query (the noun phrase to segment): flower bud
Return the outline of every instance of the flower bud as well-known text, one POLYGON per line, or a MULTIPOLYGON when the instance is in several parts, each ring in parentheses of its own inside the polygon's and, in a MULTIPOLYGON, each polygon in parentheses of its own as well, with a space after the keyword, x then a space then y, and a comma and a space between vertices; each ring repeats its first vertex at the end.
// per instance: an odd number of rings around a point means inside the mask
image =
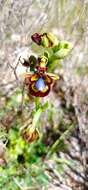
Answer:
POLYGON ((68 55, 69 52, 71 51, 72 47, 71 43, 66 41, 62 41, 58 44, 59 45, 54 48, 53 49, 54 53, 54 57, 57 59, 61 59, 68 55))
POLYGON ((36 33, 31 36, 31 37, 34 42, 39 45, 41 44, 41 35, 37 33, 36 33))
POLYGON ((58 40, 56 36, 55 36, 51 33, 45 33, 41 35, 41 45, 45 47, 53 47, 57 45, 58 45, 58 40))
POLYGON ((34 128, 32 125, 28 125, 30 126, 27 126, 21 130, 21 134, 23 138, 27 143, 31 143, 39 138, 39 134, 38 129, 34 128))
POLYGON ((43 34, 41 37, 41 45, 44 47, 49 47, 50 46, 49 39, 48 39, 46 34, 43 34))
POLYGON ((57 38, 54 34, 50 33, 47 33, 47 36, 50 41, 52 44, 52 46, 54 46, 58 45, 59 42, 57 38))
POLYGON ((39 45, 43 45, 41 46, 48 48, 49 47, 53 47, 57 45, 58 45, 58 40, 56 36, 55 36, 51 33, 44 33, 40 35, 41 34, 36 33, 31 36, 31 37, 34 42, 39 45))

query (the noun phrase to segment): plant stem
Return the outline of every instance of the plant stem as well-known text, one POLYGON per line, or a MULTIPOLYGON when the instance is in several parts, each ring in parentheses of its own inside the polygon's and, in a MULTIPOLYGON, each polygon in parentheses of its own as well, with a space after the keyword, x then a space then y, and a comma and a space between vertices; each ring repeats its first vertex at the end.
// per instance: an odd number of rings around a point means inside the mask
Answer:
POLYGON ((40 97, 35 97, 35 107, 36 111, 39 109, 40 105, 40 97))

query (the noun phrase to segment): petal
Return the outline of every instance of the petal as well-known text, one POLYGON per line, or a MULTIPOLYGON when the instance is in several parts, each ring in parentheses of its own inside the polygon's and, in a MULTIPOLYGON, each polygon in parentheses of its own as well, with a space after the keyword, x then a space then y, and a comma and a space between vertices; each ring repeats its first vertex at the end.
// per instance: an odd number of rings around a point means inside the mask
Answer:
POLYGON ((59 76, 55 74, 49 73, 47 73, 47 76, 52 78, 54 80, 58 80, 59 78, 59 76))
POLYGON ((37 73, 35 74, 33 74, 31 78, 31 81, 35 81, 38 80, 39 76, 37 73))
POLYGON ((41 35, 37 33, 36 33, 31 36, 31 37, 33 41, 39 45, 41 44, 41 35))
POLYGON ((45 74, 44 79, 47 85, 48 84, 52 84, 53 81, 51 77, 47 75, 46 76, 45 74))

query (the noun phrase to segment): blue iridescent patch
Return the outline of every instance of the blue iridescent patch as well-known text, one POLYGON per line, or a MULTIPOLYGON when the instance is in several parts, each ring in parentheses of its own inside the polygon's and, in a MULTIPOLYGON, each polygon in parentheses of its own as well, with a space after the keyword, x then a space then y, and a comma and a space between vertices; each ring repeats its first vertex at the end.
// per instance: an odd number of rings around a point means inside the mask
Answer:
POLYGON ((36 89, 40 91, 43 91, 45 87, 45 84, 43 78, 42 77, 38 79, 35 84, 36 89))

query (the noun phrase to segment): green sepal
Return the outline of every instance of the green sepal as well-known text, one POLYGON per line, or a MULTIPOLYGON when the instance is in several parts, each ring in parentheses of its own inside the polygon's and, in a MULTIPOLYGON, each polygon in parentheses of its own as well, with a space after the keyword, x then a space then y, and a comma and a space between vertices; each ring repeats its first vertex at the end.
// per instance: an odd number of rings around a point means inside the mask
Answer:
POLYGON ((47 37, 46 36, 42 36, 44 37, 41 37, 41 45, 44 47, 49 47, 49 41, 47 37))
POLYGON ((58 41, 59 42, 57 38, 54 34, 50 33, 47 33, 47 36, 51 43, 52 43, 52 47, 58 45, 58 41))

